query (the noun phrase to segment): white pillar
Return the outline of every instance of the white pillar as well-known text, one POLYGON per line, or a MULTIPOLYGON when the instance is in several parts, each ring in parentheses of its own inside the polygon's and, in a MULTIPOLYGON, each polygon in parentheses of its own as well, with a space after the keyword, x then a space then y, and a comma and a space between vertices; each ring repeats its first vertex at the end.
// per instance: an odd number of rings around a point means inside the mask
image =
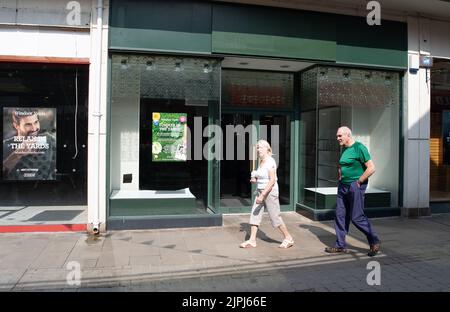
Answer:
MULTIPOLYGON (((406 77, 404 120, 404 131, 405 135, 404 148, 405 153, 404 162, 404 190, 402 215, 412 217, 430 215, 431 211, 429 205, 429 189, 430 161, 429 150, 430 128, 430 70, 421 68, 419 71, 412 71, 409 67, 406 77)), ((420 54, 430 54, 430 41, 429 20, 424 18, 414 17, 408 17, 408 56, 418 58, 420 54)))
POLYGON ((88 137, 88 231, 93 231, 94 227, 100 231, 104 231, 106 222, 106 199, 107 195, 106 184, 106 165, 107 159, 106 142, 107 120, 106 116, 107 108, 107 75, 108 53, 108 18, 109 0, 103 0, 102 18, 98 18, 97 8, 99 7, 99 0, 92 0, 92 8, 93 16, 91 26, 91 61, 89 77, 89 114, 88 137), (102 35, 98 34, 101 29, 102 35), (100 26, 98 20, 102 21, 100 26))

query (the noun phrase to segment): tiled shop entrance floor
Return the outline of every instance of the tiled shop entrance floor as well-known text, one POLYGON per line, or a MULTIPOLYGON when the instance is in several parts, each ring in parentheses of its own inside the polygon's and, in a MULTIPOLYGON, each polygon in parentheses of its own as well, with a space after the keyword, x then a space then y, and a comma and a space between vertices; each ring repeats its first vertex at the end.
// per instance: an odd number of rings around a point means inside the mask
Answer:
POLYGON ((24 206, 4 207, 0 207, 0 225, 22 225, 45 224, 83 224, 87 222, 87 206, 81 206, 24 206))

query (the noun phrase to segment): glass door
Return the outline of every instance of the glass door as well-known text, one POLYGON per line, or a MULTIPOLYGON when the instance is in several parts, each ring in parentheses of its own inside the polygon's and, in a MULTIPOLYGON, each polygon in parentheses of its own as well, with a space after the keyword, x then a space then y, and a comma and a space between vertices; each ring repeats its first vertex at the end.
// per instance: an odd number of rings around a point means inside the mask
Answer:
POLYGON ((250 181, 251 164, 250 157, 251 146, 256 138, 256 130, 253 124, 253 117, 251 113, 223 113, 221 123, 223 135, 223 159, 220 166, 220 206, 223 213, 247 211, 251 207, 253 198, 252 195, 252 187, 250 181))
POLYGON ((292 141, 291 125, 294 109, 294 73, 257 70, 226 69, 222 71, 221 92, 222 126, 224 146, 224 157, 221 162, 220 185, 220 209, 222 213, 249 212, 253 203, 255 186, 250 183, 250 174, 253 161, 248 157, 253 154, 253 149, 258 139, 264 138, 274 145, 275 159, 279 165, 278 173, 281 195, 282 210, 292 210, 293 200, 292 191, 293 179, 290 173, 292 168, 292 141), (233 128, 235 132, 225 130, 233 128))
POLYGON ((293 202, 291 193, 293 180, 291 166, 292 153, 291 142, 291 115, 278 113, 245 112, 224 112, 222 116, 221 124, 223 135, 223 159, 220 165, 220 209, 222 213, 249 212, 254 200, 255 185, 250 184, 250 173, 252 169, 252 162, 251 158, 252 150, 259 139, 265 139, 272 145, 273 153, 278 166, 277 173, 280 192, 280 202, 283 210, 292 210, 291 206, 293 202))
POLYGON ((293 180, 291 177, 291 157, 291 118, 289 114, 281 114, 261 113, 258 118, 259 122, 259 134, 258 138, 266 140, 271 144, 273 156, 278 166, 277 171, 280 204, 286 208, 288 208, 292 202, 291 193, 291 187, 293 180))

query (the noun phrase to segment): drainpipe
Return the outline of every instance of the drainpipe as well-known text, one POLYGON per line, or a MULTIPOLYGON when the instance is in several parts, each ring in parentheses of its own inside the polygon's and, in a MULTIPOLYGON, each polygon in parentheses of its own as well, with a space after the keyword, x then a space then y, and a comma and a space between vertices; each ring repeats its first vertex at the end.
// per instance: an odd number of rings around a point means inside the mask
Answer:
POLYGON ((97 67, 97 99, 95 102, 95 109, 91 116, 94 117, 94 131, 95 143, 93 147, 94 151, 94 163, 96 166, 96 174, 94 174, 93 183, 95 189, 97 190, 96 194, 96 204, 94 208, 94 213, 92 225, 92 230, 93 234, 99 234, 100 230, 99 212, 100 208, 100 175, 101 171, 100 152, 100 139, 101 119, 102 115, 101 111, 102 89, 101 76, 102 70, 102 39, 103 17, 103 0, 98 0, 97 5, 97 42, 98 46, 96 47, 97 55, 96 61, 97 67))

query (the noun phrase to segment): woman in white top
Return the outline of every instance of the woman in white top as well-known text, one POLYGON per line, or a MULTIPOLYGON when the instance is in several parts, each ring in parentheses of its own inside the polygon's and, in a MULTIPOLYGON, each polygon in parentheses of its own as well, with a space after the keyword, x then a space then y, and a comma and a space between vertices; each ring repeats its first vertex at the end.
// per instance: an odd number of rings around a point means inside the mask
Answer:
POLYGON ((284 239, 279 248, 288 248, 293 246, 294 242, 293 238, 288 231, 280 216, 279 194, 276 171, 277 167, 276 163, 272 156, 272 150, 269 143, 264 140, 259 140, 257 143, 257 150, 260 161, 257 171, 252 171, 250 182, 257 184, 257 196, 253 205, 250 218, 251 232, 250 239, 240 244, 241 249, 242 248, 256 247, 256 237, 259 225, 260 225, 265 207, 271 220, 273 226, 278 228, 284 236, 284 239))

